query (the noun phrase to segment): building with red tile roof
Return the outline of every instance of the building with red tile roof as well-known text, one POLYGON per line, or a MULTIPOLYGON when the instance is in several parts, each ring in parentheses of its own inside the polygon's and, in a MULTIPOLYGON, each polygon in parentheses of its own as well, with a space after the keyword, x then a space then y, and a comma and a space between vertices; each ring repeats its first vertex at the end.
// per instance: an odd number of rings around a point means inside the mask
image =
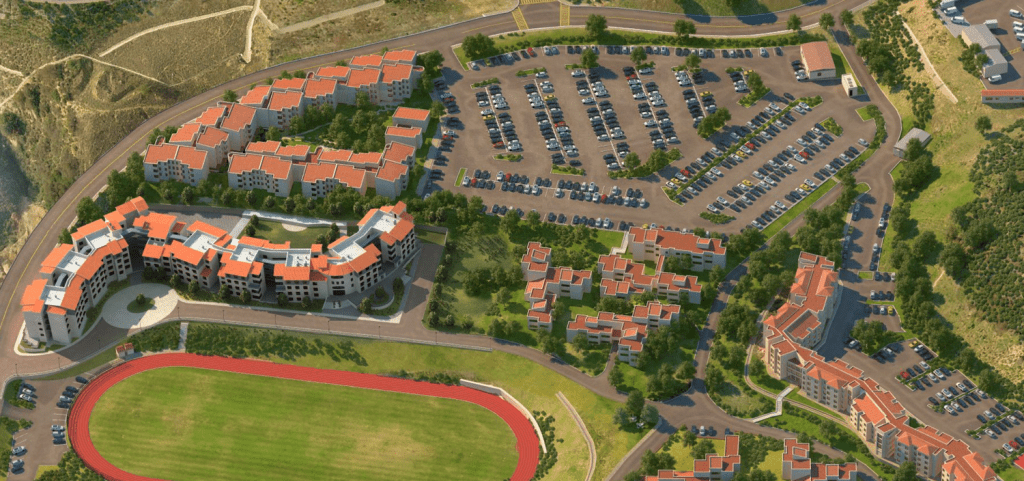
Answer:
POLYGON ((273 120, 275 126, 282 130, 287 130, 290 126, 291 119, 296 116, 302 115, 304 111, 303 96, 302 91, 277 91, 279 92, 272 92, 267 108, 276 115, 273 120))
POLYGON ((428 128, 430 118, 430 114, 429 110, 405 107, 398 107, 392 117, 392 123, 397 126, 418 128, 424 131, 428 128))
POLYGON ((806 43, 801 45, 800 50, 801 59, 807 74, 811 80, 828 79, 832 79, 836 78, 836 67, 832 57, 832 54, 826 41, 817 41, 806 43))
POLYGON ((365 195, 369 183, 368 179, 373 173, 363 169, 358 169, 349 165, 326 162, 310 163, 306 166, 300 182, 302 187, 304 197, 316 199, 324 197, 339 186, 356 190, 365 195))
POLYGON ((148 146, 143 163, 146 181, 156 183, 168 180, 186 183, 196 187, 203 180, 207 178, 211 165, 214 161, 209 151, 191 146, 183 145, 175 145, 163 143, 163 139, 158 139, 157 144, 148 146))
POLYGON ((267 85, 262 85, 254 87, 237 100, 239 104, 256 109, 265 108, 270 97, 271 87, 267 85))
POLYGON ((267 128, 270 124, 265 109, 258 109, 241 104, 222 102, 219 103, 227 108, 227 115, 218 127, 229 134, 229 151, 241 151, 244 145, 248 143, 253 139, 257 129, 262 127, 267 128), (258 116, 261 110, 265 113, 258 116))
POLYGON ((685 255, 690 257, 692 264, 691 269, 698 272, 711 269, 716 266, 724 269, 726 264, 726 247, 722 246, 721 239, 699 237, 691 233, 684 233, 658 228, 645 229, 641 227, 632 227, 628 231, 624 241, 626 247, 634 259, 641 262, 647 261, 664 262, 660 259, 667 256, 679 258, 685 255))
POLYGON ((392 143, 403 143, 411 146, 418 149, 423 143, 423 132, 420 128, 410 127, 388 126, 385 132, 385 142, 392 143))
POLYGON ((414 166, 416 149, 412 146, 402 143, 397 143, 393 142, 386 145, 382 156, 384 161, 389 161, 401 163, 410 167, 414 166))
POLYGON ((582 300, 584 295, 591 291, 592 271, 576 270, 566 267, 550 267, 551 250, 534 241, 527 244, 527 251, 521 259, 521 269, 527 283, 524 294, 526 300, 532 306, 527 315, 529 329, 541 329, 550 332, 553 327, 550 314, 557 297, 568 297, 575 300, 582 300))
POLYGON ((193 147, 199 135, 200 128, 204 126, 198 123, 191 122, 183 125, 165 141, 169 144, 191 146, 193 147))
POLYGON ((1024 103, 1024 89, 981 89, 981 95, 982 103, 989 104, 998 104, 1002 103, 1007 104, 1019 104, 1024 103))
MULTIPOLYGON (((808 444, 800 443, 795 439, 785 439, 782 463, 782 481, 855 481, 857 477, 857 463, 833 464, 812 463, 810 459, 810 448, 808 444)), ((730 435, 725 437, 724 453, 720 454, 714 453, 706 455, 704 459, 694 460, 693 471, 660 470, 657 475, 644 477, 645 481, 685 480, 690 481, 729 481, 741 470, 742 462, 739 449, 740 436, 730 435)))
POLYGON ((202 129, 195 142, 196 149, 207 152, 212 166, 217 166, 225 164, 227 160, 227 155, 230 149, 229 134, 225 131, 218 128, 204 126, 202 129))
POLYGON ((240 190, 249 190, 260 189, 265 190, 279 197, 285 197, 289 196, 297 172, 301 171, 301 165, 293 170, 293 163, 275 156, 232 152, 229 156, 228 180, 230 188, 240 190))
POLYGON ((365 93, 371 102, 377 105, 394 105, 409 97, 424 69, 415 65, 416 52, 408 49, 384 53, 385 55, 367 55, 354 57, 347 66, 320 67, 311 78, 329 78, 337 81, 337 103, 354 104, 357 93, 365 93))
POLYGON ((631 316, 621 315, 603 311, 594 316, 579 314, 567 325, 566 336, 570 343, 579 335, 585 335, 590 343, 618 343, 617 359, 636 367, 649 331, 669 326, 678 320, 680 309, 679 305, 664 305, 657 301, 649 301, 645 306, 636 305, 631 316))
POLYGON ((396 198, 408 187, 409 177, 409 166, 399 162, 388 161, 384 161, 381 166, 375 173, 375 189, 378 194, 392 199, 396 198))
POLYGON ((631 261, 616 254, 600 256, 597 264, 598 270, 602 276, 600 290, 602 297, 612 296, 624 298, 644 292, 655 290, 661 295, 665 295, 669 302, 678 303, 684 300, 698 305, 701 301, 701 287, 696 276, 681 275, 662 271, 660 263, 655 272, 650 274, 646 272, 646 266, 641 263, 631 261))

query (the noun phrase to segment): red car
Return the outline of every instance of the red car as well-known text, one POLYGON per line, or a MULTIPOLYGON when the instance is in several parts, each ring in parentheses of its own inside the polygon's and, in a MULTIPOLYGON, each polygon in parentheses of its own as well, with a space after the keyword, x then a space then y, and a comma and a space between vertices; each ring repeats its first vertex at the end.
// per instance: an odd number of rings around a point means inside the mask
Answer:
POLYGON ((602 194, 601 198, 601 202, 603 203, 607 203, 607 195, 603 194, 602 194))
POLYGON ((499 148, 503 148, 504 146, 504 145, 503 141, 499 141, 495 143, 494 142, 493 147, 497 149, 499 148))
POLYGON ((528 48, 527 51, 531 57, 536 57, 536 53, 535 53, 533 48, 531 47, 532 48, 528 48))
POLYGON ((901 371, 901 375, 905 380, 909 380, 910 379, 910 375, 906 372, 901 371))
POLYGON ((753 143, 749 142, 745 144, 747 148, 752 149, 752 150, 756 148, 756 147, 753 143))
POLYGON ((809 159, 809 157, 808 153, 804 151, 800 151, 799 154, 805 159, 809 159))
POLYGON ((477 185, 478 179, 475 178, 471 180, 471 186, 475 187, 477 185))

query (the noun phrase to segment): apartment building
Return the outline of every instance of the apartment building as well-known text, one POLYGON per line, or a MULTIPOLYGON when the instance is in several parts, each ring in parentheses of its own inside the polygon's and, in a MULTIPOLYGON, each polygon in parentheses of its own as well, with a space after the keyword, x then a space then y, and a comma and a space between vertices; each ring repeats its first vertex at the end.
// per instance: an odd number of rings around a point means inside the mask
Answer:
POLYGON ((161 137, 156 144, 148 146, 143 163, 145 177, 148 182, 157 183, 169 180, 176 181, 196 186, 203 180, 207 178, 212 162, 210 152, 191 146, 164 143, 161 137))
POLYGON ((567 267, 551 267, 551 249, 544 247, 538 242, 534 241, 527 244, 527 251, 521 259, 521 269, 527 284, 524 294, 525 299, 532 305, 527 314, 528 328, 535 330, 539 329, 551 332, 553 325, 551 317, 554 302, 560 297, 566 297, 577 300, 582 300, 584 295, 591 291, 592 272, 572 269, 567 267))
MULTIPOLYGON (((834 464, 812 463, 809 458, 810 446, 791 438, 785 440, 782 461, 782 480, 787 481, 854 481, 858 478, 856 463, 834 464)), ((739 450, 739 436, 731 435, 725 437, 725 448, 723 454, 707 454, 704 459, 694 460, 693 471, 660 470, 657 475, 645 477, 645 481, 676 481, 680 480, 693 481, 730 481, 743 465, 739 450)))
POLYGON ((356 190, 361 194, 365 195, 371 172, 348 165, 325 162, 311 164, 306 166, 301 181, 303 197, 316 199, 326 196, 339 186, 356 190))
POLYGON ((637 294, 649 291, 656 291, 659 296, 664 295, 669 303, 680 303, 684 301, 698 305, 701 301, 701 287, 696 276, 681 275, 662 271, 662 264, 658 265, 654 274, 647 274, 645 264, 631 261, 616 254, 600 256, 597 264, 598 270, 602 276, 600 288, 601 297, 611 296, 625 298, 637 294))
POLYGON ((119 207, 104 218, 85 225, 72 234, 72 244, 60 244, 45 258, 40 267, 40 278, 29 284, 22 296, 21 305, 25 323, 25 336, 33 342, 68 344, 82 335, 87 323, 87 311, 106 295, 110 283, 127 279, 132 271, 132 264, 127 242, 121 234, 125 224, 139 216, 139 210, 145 211, 149 208, 140 197, 119 207))
POLYGON ((795 280, 791 288, 788 302, 774 314, 765 318, 761 322, 764 332, 765 345, 778 339, 781 334, 805 348, 813 348, 821 342, 829 322, 834 318, 839 301, 838 273, 834 269, 834 264, 825 257, 802 252, 799 257, 795 280))
POLYGON ((293 163, 275 156, 232 152, 229 156, 228 182, 230 187, 237 190, 247 190, 262 189, 279 197, 289 197, 295 176, 292 171, 293 163))
POLYGON ((385 132, 385 141, 389 143, 399 143, 406 144, 418 149, 423 143, 423 130, 415 127, 388 126, 385 132))
POLYGON ((679 305, 663 305, 656 301, 650 301, 644 306, 634 306, 633 314, 629 316, 602 311, 595 316, 580 314, 566 326, 567 339, 570 343, 579 335, 584 335, 592 343, 617 343, 617 359, 635 367, 649 331, 670 325, 678 320, 680 309, 679 305))
POLYGON ((322 79, 331 79, 337 82, 338 102, 354 104, 357 93, 362 92, 367 94, 371 102, 377 105, 394 105, 410 97, 424 69, 415 65, 416 52, 411 50, 388 51, 383 55, 367 55, 354 57, 347 66, 331 66, 318 68, 311 77, 322 79))
POLYGON ((392 121, 393 125, 401 127, 417 128, 424 132, 428 130, 430 114, 428 110, 403 107, 398 107, 392 117, 392 121))
POLYGON ((697 236, 691 233, 682 233, 658 228, 646 229, 639 227, 631 227, 625 238, 626 247, 635 261, 642 262, 646 261, 665 262, 662 258, 669 257, 680 258, 685 255, 689 257, 692 263, 691 269, 698 272, 708 270, 716 266, 724 269, 726 265, 726 248, 722 246, 721 239, 705 238, 697 236))

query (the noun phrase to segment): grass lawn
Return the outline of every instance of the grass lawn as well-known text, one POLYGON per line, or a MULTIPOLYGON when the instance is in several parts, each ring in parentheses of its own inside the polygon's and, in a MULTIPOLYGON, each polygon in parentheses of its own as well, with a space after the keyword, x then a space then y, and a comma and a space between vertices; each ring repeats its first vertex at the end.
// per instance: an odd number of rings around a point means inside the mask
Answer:
POLYGON ((768 451, 764 460, 758 465, 757 469, 768 471, 774 473, 777 479, 783 479, 782 474, 782 458, 783 450, 777 450, 775 451, 768 451))
MULTIPOLYGON (((682 471, 688 471, 693 469, 693 465, 694 459, 691 454, 692 446, 684 446, 682 442, 675 442, 667 449, 662 448, 662 452, 667 452, 676 460, 675 469, 682 471)), ((724 439, 711 439, 714 446, 714 453, 719 454, 724 453, 725 447, 725 443, 724 439)), ((686 430, 688 428, 685 425, 680 428, 686 430)), ((698 423, 695 419, 694 423, 698 423)))
POLYGON ((870 271, 861 271, 857 274, 861 279, 865 279, 869 280, 873 279, 873 273, 870 271))
POLYGON ((868 110, 867 106, 856 109, 856 111, 859 116, 863 121, 867 121, 871 120, 871 118, 867 110, 868 110))
POLYGON ((834 178, 831 178, 823 183, 809 195, 801 200, 796 204, 792 206, 781 216, 777 219, 763 231, 764 234, 767 239, 771 238, 782 229, 797 216, 806 210, 833 187, 837 184, 834 178))
POLYGON ((59 466, 55 465, 40 465, 37 470, 36 475, 36 479, 38 479, 45 473, 49 471, 59 471, 59 466))
POLYGON ((90 420, 90 435, 101 455, 120 468, 145 476, 178 479, 324 479, 334 477, 371 480, 417 477, 429 479, 502 479, 511 475, 516 464, 515 439, 508 425, 482 407, 453 400, 182 367, 171 367, 137 374, 114 386, 100 399, 90 420))
MULTIPOLYGON (((596 479, 604 479, 619 461, 647 432, 634 429, 622 430, 612 423, 615 410, 624 405, 599 396, 544 366, 513 355, 500 352, 483 352, 399 343, 392 343, 355 339, 352 346, 357 356, 349 356, 343 359, 315 349, 288 359, 272 355, 262 357, 274 362, 378 374, 396 372, 403 369, 410 372, 447 372, 465 378, 502 387, 532 411, 543 411, 555 418, 556 437, 564 440, 556 445, 560 457, 546 479, 578 480, 586 477, 589 455, 586 445, 570 415, 555 395, 561 391, 580 414, 595 442, 597 454, 596 479)), ((295 334, 293 336, 336 343, 338 336, 295 334)))
POLYGON ((461 185, 462 180, 466 173, 466 168, 461 168, 455 180, 455 184, 453 184, 457 187, 461 185))
POLYGON ((1011 465, 1010 467, 1002 471, 997 471, 997 473, 1003 481, 1024 481, 1024 470, 1011 465))
POLYGON ((275 243, 282 243, 286 241, 290 241, 293 248, 307 248, 316 242, 316 238, 321 234, 330 235, 330 227, 326 226, 307 227, 301 231, 295 232, 284 229, 283 223, 261 219, 256 229, 256 238, 263 239, 275 243))
POLYGON ((416 231, 417 236, 421 241, 434 244, 440 245, 444 245, 445 235, 437 232, 429 231, 423 229, 417 228, 416 231))

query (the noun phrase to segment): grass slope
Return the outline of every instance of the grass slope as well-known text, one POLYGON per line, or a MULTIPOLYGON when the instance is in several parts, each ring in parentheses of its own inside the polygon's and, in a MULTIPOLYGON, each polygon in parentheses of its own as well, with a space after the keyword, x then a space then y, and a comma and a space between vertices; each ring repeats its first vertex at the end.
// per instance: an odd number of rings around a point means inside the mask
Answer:
POLYGON ((320 479, 335 478, 373 480, 419 477, 426 479, 502 479, 511 475, 516 461, 514 435, 505 423, 480 406, 452 400, 206 370, 175 367, 137 374, 110 389, 99 401, 90 422, 90 433, 101 455, 128 472, 163 478, 240 480, 259 479, 320 479))
POLYGON ((321 234, 329 235, 331 228, 326 226, 308 227, 302 231, 294 232, 284 229, 282 223, 260 219, 259 225, 256 229, 256 233, 255 237, 277 243, 282 243, 286 241, 290 241, 293 248, 308 248, 315 242, 317 237, 321 234))

